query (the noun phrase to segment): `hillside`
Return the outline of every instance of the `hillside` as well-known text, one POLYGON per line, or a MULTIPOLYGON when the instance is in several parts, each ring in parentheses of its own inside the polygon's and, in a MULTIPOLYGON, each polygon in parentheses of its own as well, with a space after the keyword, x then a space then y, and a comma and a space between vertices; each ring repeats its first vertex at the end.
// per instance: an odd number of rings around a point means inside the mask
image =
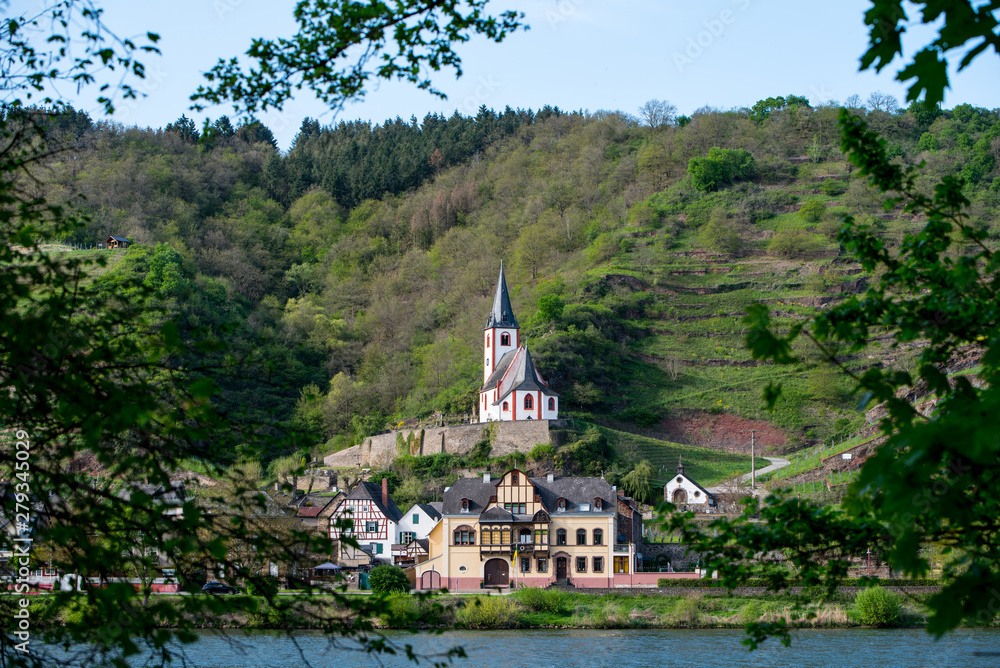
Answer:
MULTIPOLYGON (((835 107, 810 107, 800 102, 751 117, 749 110, 704 110, 667 126, 646 128, 624 113, 503 112, 387 124, 343 123, 327 128, 307 120, 290 154, 280 156, 259 125, 200 141, 189 131, 135 129, 100 123, 52 130, 74 145, 75 160, 50 165, 53 193, 82 193, 90 222, 69 242, 88 243, 109 233, 134 237, 153 264, 169 263, 183 280, 170 282, 172 308, 193 322, 235 326, 241 346, 253 348, 260 373, 247 372, 232 391, 254 410, 267 410, 309 432, 314 455, 329 452, 407 418, 471 413, 480 377, 478 342, 501 258, 505 260, 515 310, 539 369, 562 398, 563 414, 663 441, 746 453, 752 429, 761 448, 778 452, 847 434, 862 424, 844 381, 803 347, 804 363, 780 369, 755 363, 744 348, 743 310, 756 301, 770 305, 782 326, 864 288, 866 278, 832 241, 844 212, 875 228, 892 244, 920 223, 882 205, 839 155, 835 107), (774 414, 761 410, 761 389, 775 379, 786 388, 774 414)), ((927 177, 958 173, 967 179, 973 219, 995 239, 999 233, 998 114, 964 105, 948 111, 902 110, 895 112, 856 110, 886 137, 890 153, 906 163, 925 161, 927 177)), ((868 348, 843 355, 850 367, 908 365, 908 350, 895 348, 889 333, 876 333, 868 348)))

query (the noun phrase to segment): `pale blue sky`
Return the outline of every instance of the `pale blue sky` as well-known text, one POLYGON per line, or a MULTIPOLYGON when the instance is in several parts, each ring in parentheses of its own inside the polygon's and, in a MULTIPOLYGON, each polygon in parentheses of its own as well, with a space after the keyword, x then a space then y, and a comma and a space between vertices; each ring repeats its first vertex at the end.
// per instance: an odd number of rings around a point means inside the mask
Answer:
MULTIPOLYGON (((380 83, 363 101, 349 105, 339 117, 373 119, 421 117, 429 111, 474 113, 481 103, 500 110, 505 106, 538 108, 548 103, 569 110, 619 109, 632 113, 650 98, 668 99, 685 114, 705 105, 723 108, 748 106, 763 97, 793 93, 806 96, 815 104, 879 90, 905 100, 905 88, 894 81, 895 67, 880 74, 858 73, 858 59, 868 43, 862 15, 870 4, 864 0, 817 1, 813 0, 702 0, 694 3, 675 0, 515 0, 490 3, 494 11, 510 8, 524 11, 531 28, 498 45, 481 40, 460 47, 465 73, 458 81, 449 73, 440 73, 434 83, 450 96, 444 102, 405 83, 380 83)), ((295 3, 276 0, 174 0, 170 2, 103 0, 106 22, 121 34, 131 35, 150 30, 161 33, 163 56, 147 58, 149 77, 144 100, 122 102, 115 119, 130 125, 161 126, 188 112, 188 97, 217 58, 241 54, 254 36, 290 35, 296 27, 290 13, 295 3)), ((953 78, 945 106, 966 102, 990 108, 1000 107, 1000 58, 985 53, 970 69, 953 78)), ((263 115, 284 150, 288 148, 303 116, 319 117, 325 125, 336 119, 305 91, 282 112, 263 115)), ((218 107, 206 113, 213 118, 232 110, 218 107)))

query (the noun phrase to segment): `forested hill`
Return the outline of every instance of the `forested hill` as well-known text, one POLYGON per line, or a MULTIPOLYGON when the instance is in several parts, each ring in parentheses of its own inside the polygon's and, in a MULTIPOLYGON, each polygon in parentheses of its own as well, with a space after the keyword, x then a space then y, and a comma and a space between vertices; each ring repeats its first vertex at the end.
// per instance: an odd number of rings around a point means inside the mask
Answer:
MULTIPOLYGON (((481 376, 479 342, 500 260, 504 258, 515 309, 541 373, 562 396, 563 413, 686 442, 732 447, 744 427, 757 428, 771 446, 786 446, 847 431, 859 423, 844 383, 807 350, 805 363, 791 369, 757 366, 742 348, 742 310, 755 300, 771 304, 783 323, 863 287, 861 269, 839 254, 834 239, 840 213, 855 213, 893 244, 920 222, 881 207, 881 202, 840 156, 835 106, 811 107, 800 97, 766 99, 748 110, 701 110, 689 117, 638 120, 623 112, 567 113, 552 109, 391 121, 381 126, 359 121, 324 127, 307 118, 288 155, 280 155, 266 127, 220 119, 205 137, 185 118, 162 130, 124 128, 74 114, 50 120, 50 135, 72 149, 58 154, 46 176, 49 198, 66 201, 78 192, 91 221, 68 241, 92 245, 110 234, 130 236, 138 243, 110 274, 146 273, 165 301, 187 322, 221 328, 267 373, 250 373, 226 389, 252 410, 273 410, 308 427, 326 451, 411 416, 472 413, 481 376), (759 410, 761 388, 776 377, 786 381, 786 394, 774 414, 759 410)), ((907 163, 925 162, 925 181, 953 173, 966 177, 975 223, 1000 236, 1000 115, 965 105, 946 111, 896 110, 883 99, 854 110, 885 136, 890 154, 907 163)), ((877 336, 868 350, 845 357, 852 366, 908 365, 908 352, 877 336)))

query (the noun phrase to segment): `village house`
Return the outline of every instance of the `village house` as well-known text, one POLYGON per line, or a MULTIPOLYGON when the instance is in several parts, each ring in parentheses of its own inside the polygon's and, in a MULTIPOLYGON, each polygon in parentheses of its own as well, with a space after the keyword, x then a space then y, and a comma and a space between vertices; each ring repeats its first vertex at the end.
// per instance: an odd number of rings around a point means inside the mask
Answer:
POLYGON ((345 498, 345 493, 339 492, 332 496, 322 496, 318 494, 307 494, 295 500, 293 504, 296 508, 295 517, 301 522, 304 527, 323 535, 328 536, 330 531, 331 519, 345 498))
POLYGON ((391 546, 397 539, 397 528, 403 515, 389 496, 387 480, 383 477, 381 486, 367 481, 360 482, 347 495, 331 517, 329 534, 331 539, 339 542, 342 530, 336 525, 344 520, 352 525, 346 532, 359 543, 359 548, 339 544, 337 563, 342 566, 355 567, 391 562, 391 546))
POLYGON ((488 472, 481 478, 461 478, 445 492, 441 519, 428 537, 428 559, 415 566, 416 587, 423 590, 444 588, 461 590, 513 586, 543 587, 563 581, 579 588, 606 588, 629 583, 638 561, 637 547, 641 544, 641 515, 632 501, 621 496, 602 478, 549 476, 534 479, 513 468, 494 481, 488 472), (628 517, 619 517, 619 507, 630 509, 628 517), (629 541, 621 544, 616 539, 632 535, 629 541))
POLYGON ((404 566, 410 566, 427 556, 429 547, 428 537, 432 529, 441 519, 442 502, 427 503, 415 503, 401 518, 397 526, 397 532, 398 542, 392 545, 392 562, 397 565, 404 566))
POLYGON ((480 390, 479 408, 480 422, 540 419, 553 420, 558 419, 558 395, 548 387, 533 364, 528 348, 520 343, 519 325, 513 313, 501 262, 493 305, 484 330, 484 382, 480 390))
POLYGON ((675 477, 667 482, 664 488, 664 500, 679 506, 695 507, 694 509, 706 512, 717 505, 715 496, 685 474, 683 462, 679 459, 675 477))
POLYGON ((110 236, 106 239, 105 246, 109 249, 127 248, 132 244, 127 237, 110 236))

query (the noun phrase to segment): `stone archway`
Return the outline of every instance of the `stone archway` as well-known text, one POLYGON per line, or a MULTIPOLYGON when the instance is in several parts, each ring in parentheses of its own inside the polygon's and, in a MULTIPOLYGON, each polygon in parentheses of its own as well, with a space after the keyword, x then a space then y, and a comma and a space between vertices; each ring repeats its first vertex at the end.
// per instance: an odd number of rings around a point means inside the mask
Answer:
POLYGON ((672 503, 677 504, 687 504, 687 492, 683 488, 679 488, 674 491, 672 498, 672 503))
POLYGON ((487 561, 484 567, 484 586, 488 587, 503 586, 509 585, 509 563, 504 559, 499 559, 495 558, 487 561))

